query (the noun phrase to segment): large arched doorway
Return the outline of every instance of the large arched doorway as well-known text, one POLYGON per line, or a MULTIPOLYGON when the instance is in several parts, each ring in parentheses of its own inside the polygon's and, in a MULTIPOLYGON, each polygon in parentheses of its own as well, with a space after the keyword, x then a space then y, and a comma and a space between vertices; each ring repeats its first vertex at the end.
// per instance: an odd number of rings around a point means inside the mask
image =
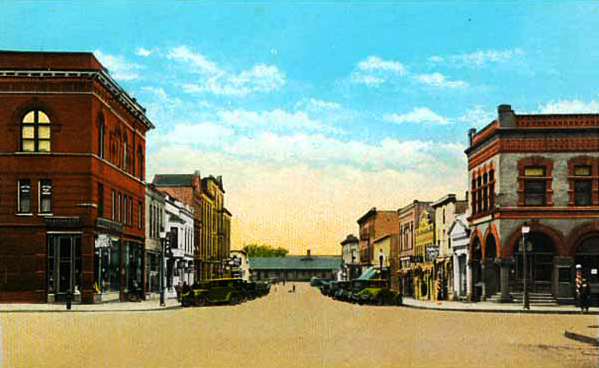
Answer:
POLYGON ((499 290, 499 271, 498 267, 495 263, 495 259, 497 256, 497 249, 495 240, 495 236, 487 236, 485 243, 485 259, 484 270, 485 296, 488 297, 498 292, 499 290))
MULTIPOLYGON (((526 236, 527 268, 526 276, 528 288, 531 292, 535 292, 546 293, 553 292, 553 273, 554 267, 555 247, 551 238, 546 234, 539 232, 533 232, 526 236)), ((515 289, 520 290, 523 288, 524 265, 524 256, 521 238, 514 250, 515 266, 515 289)))
POLYGON ((481 243, 479 237, 474 237, 472 245, 472 257, 470 263, 471 270, 472 288, 472 301, 477 301, 481 299, 482 293, 482 271, 481 267, 482 255, 481 243))
POLYGON ((599 305, 599 235, 593 235, 582 240, 576 249, 574 263, 581 266, 582 277, 586 279, 591 285, 591 301, 592 305, 599 305))

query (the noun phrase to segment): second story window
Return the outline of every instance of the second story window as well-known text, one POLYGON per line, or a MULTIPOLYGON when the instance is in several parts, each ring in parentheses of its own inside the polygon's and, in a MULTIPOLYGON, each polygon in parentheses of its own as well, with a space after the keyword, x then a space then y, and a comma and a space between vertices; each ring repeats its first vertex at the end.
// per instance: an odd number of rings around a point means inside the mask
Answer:
POLYGON ((115 221, 116 219, 115 213, 116 207, 116 195, 114 190, 111 190, 111 220, 115 221))
POLYGON ((30 152, 50 152, 50 120, 44 112, 39 110, 33 110, 25 114, 21 123, 21 151, 30 152))
POLYGON ((18 204, 17 213, 31 213, 31 179, 20 179, 18 182, 18 204))
POLYGON ((39 181, 39 213, 52 213, 52 181, 49 179, 44 179, 39 181))
POLYGON ((141 201, 138 201, 138 217, 137 221, 138 225, 138 229, 142 229, 142 219, 143 209, 141 201))
POLYGON ((104 118, 101 114, 98 119, 98 155, 100 158, 104 158, 104 149, 105 131, 105 127, 104 118))
POLYGON ((546 203, 545 192, 546 194, 546 181, 544 180, 545 174, 545 167, 526 167, 524 172, 526 180, 525 179, 524 198, 524 206, 544 206, 546 203), (539 178, 539 180, 535 180, 535 178, 539 178))
POLYGON ((590 178, 591 174, 591 166, 576 166, 574 172, 575 177, 574 182, 574 201, 576 206, 592 206, 592 182, 590 178))
POLYGON ((102 183, 98 183, 98 204, 97 202, 98 216, 103 218, 104 214, 104 187, 102 183))

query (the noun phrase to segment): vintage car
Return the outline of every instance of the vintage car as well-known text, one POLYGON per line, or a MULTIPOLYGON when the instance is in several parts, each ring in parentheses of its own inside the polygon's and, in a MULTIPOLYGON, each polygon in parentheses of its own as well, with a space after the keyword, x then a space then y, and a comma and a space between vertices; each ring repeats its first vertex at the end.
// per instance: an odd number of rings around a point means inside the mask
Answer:
POLYGON ((341 300, 343 301, 347 300, 350 294, 352 283, 351 281, 338 281, 337 284, 337 288, 334 293, 333 298, 337 300, 341 300))
POLYGON ((269 294, 270 290, 270 283, 266 281, 257 281, 256 283, 256 287, 257 295, 261 297, 266 295, 269 294))
POLYGON ((314 277, 313 276, 310 280, 310 286, 316 287, 320 287, 324 281, 325 282, 328 281, 328 280, 320 278, 314 277))
POLYGON ((252 300, 260 296, 258 291, 256 282, 250 281, 243 281, 241 285, 242 286, 242 290, 244 297, 245 300, 252 300))
POLYGON ((216 279, 201 283, 197 288, 193 288, 188 292, 182 294, 182 305, 187 306, 191 305, 198 306, 203 306, 207 304, 227 303, 231 305, 237 304, 243 300, 244 296, 243 290, 242 288, 243 280, 231 278, 225 278, 221 279, 216 279))
POLYGON ((390 305, 402 305, 402 295, 390 289, 389 286, 388 280, 374 279, 369 280, 360 280, 359 285, 362 289, 352 294, 352 299, 359 304, 390 305))
POLYGON ((319 289, 321 293, 322 294, 326 296, 328 294, 330 287, 331 281, 327 280, 321 280, 320 284, 319 289))

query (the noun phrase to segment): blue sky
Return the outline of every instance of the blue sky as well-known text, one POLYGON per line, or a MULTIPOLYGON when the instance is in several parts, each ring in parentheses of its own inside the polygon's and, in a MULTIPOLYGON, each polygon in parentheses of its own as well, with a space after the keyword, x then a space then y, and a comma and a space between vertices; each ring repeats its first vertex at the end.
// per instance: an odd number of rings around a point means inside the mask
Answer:
POLYGON ((0 2, 0 50, 93 51, 114 78, 146 108, 157 129, 148 134, 148 174, 200 171, 204 174, 224 175, 228 207, 234 215, 234 247, 254 241, 289 247, 295 253, 309 248, 318 253, 337 253, 338 243, 350 232, 357 233, 356 221, 368 208, 396 209, 414 199, 433 200, 449 192, 462 196, 466 187, 465 144, 468 127, 482 127, 495 118, 497 105, 507 103, 518 113, 599 112, 599 5, 595 2, 494 2, 352 3, 330 2, 279 3, 113 2, 0 2))

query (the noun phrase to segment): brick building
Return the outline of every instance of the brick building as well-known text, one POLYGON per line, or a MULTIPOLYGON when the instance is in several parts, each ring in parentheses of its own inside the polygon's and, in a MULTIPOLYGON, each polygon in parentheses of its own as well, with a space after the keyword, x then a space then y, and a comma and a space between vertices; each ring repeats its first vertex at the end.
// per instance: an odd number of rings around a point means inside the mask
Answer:
POLYGON ((0 300, 12 302, 40 302, 63 300, 69 292, 85 303, 110 299, 123 299, 128 293, 141 291, 144 278, 144 211, 145 133, 154 127, 145 114, 145 110, 118 85, 91 53, 39 52, 22 52, 0 51, 0 127, 4 133, 0 137, 0 300))
POLYGON ((406 206, 397 210, 397 223, 399 236, 399 240, 396 247, 392 247, 391 252, 391 287, 397 291, 401 290, 404 295, 409 296, 414 296, 414 291, 412 281, 413 276, 412 267, 415 263, 416 259, 414 258, 415 232, 418 227, 421 215, 424 210, 431 211, 430 202, 426 202, 415 200, 406 206))
POLYGON ((375 254, 374 241, 386 235, 398 234, 398 219, 396 211, 379 211, 374 207, 357 220, 359 227, 359 238, 360 260, 363 273, 369 266, 378 265, 378 259, 379 255, 375 254))
POLYGON ((221 177, 216 178, 211 175, 202 179, 198 170, 193 174, 161 174, 155 175, 153 182, 157 189, 175 197, 194 209, 194 237, 195 269, 199 280, 205 280, 215 278, 224 275, 225 260, 229 259, 230 249, 231 214, 224 206, 224 191, 221 177))
POLYGON ((470 145, 467 150, 470 193, 469 204, 471 215, 468 220, 471 230, 469 249, 471 279, 469 293, 472 299, 491 298, 502 301, 519 300, 523 286, 523 254, 521 229, 525 222, 531 227, 527 239, 527 277, 532 303, 535 297, 551 296, 558 302, 569 303, 575 300, 575 264, 581 264, 584 277, 589 278, 595 299, 599 288, 599 114, 537 115, 518 115, 507 105, 499 105, 498 118, 478 132, 474 129, 469 132, 470 145))

